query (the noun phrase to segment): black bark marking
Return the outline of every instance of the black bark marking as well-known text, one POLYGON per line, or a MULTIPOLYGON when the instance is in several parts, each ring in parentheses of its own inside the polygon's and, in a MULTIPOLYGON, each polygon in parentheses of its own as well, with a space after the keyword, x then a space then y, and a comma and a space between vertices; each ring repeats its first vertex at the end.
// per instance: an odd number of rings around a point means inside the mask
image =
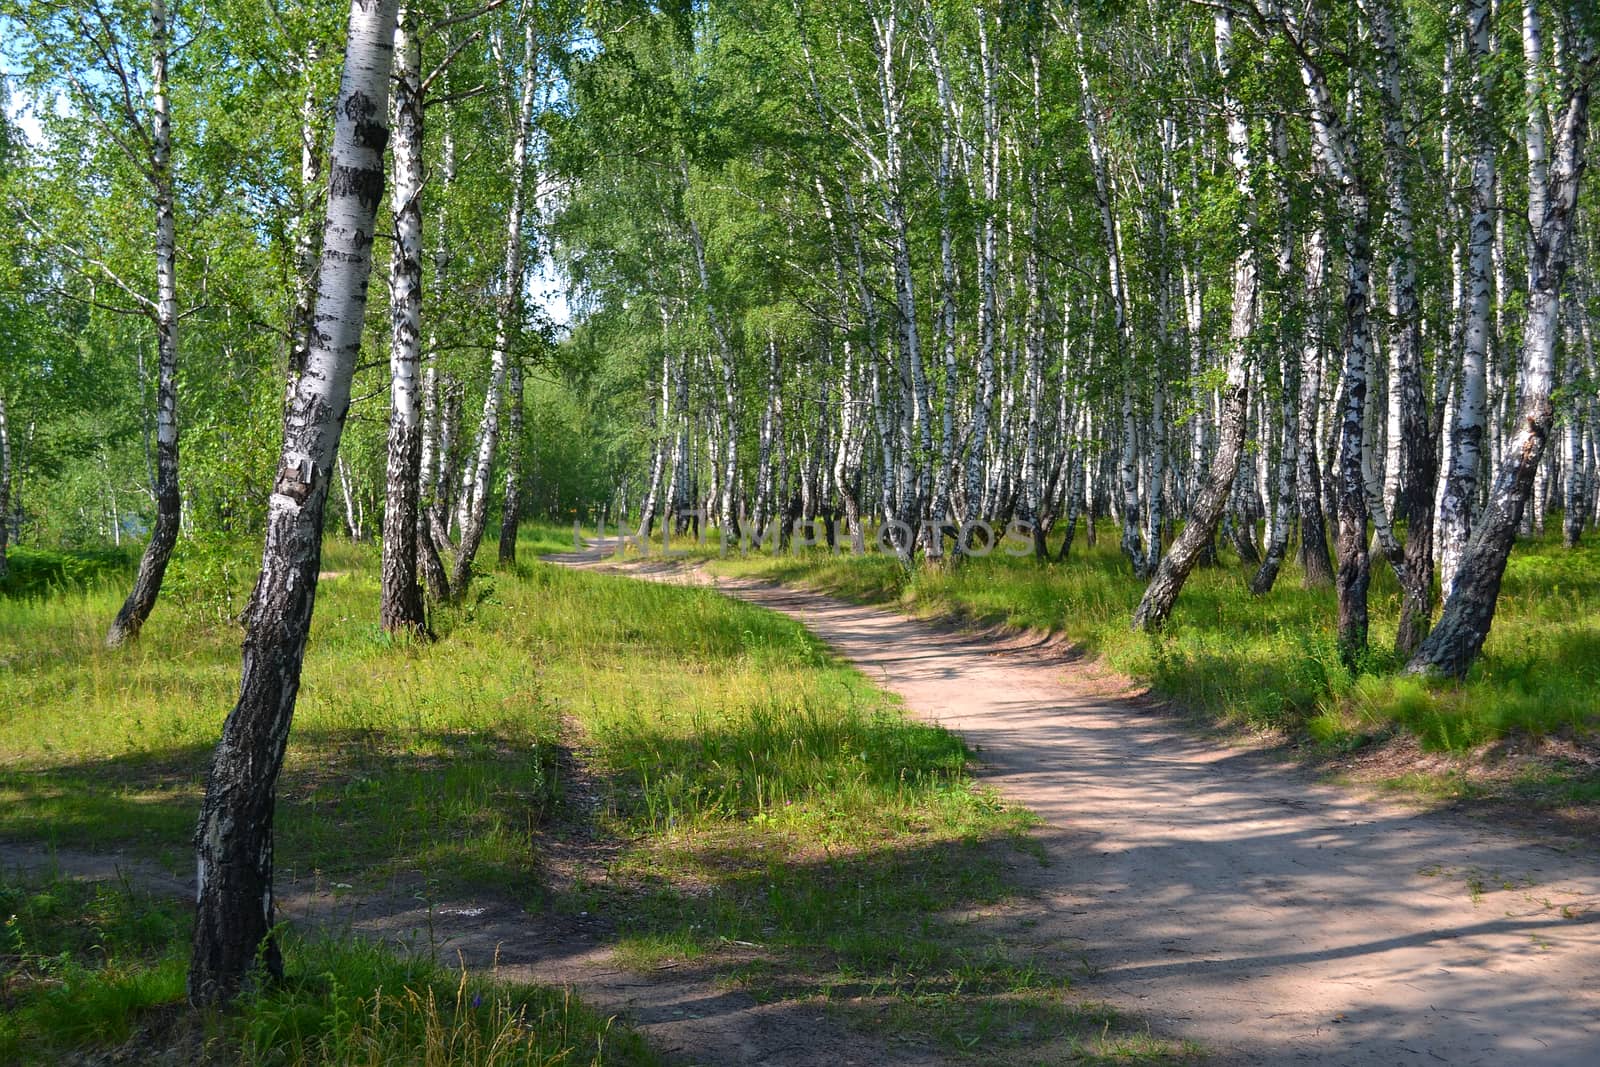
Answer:
POLYGON ((335 199, 354 196, 363 208, 375 211, 382 199, 384 184, 383 167, 352 167, 336 164, 331 168, 330 181, 330 197, 335 199))

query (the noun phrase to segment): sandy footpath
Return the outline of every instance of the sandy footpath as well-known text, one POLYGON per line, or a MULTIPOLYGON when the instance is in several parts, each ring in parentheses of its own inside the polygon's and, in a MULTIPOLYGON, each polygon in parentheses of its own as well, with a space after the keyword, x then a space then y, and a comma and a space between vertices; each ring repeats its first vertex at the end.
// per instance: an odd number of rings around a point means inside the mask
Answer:
MULTIPOLYGON (((1588 850, 1553 848, 1451 813, 1426 813, 1325 784, 1272 758, 1198 739, 1167 716, 1087 681, 1063 659, 815 594, 755 582, 722 580, 656 563, 623 568, 643 579, 710 582, 725 593, 796 618, 881 685, 901 696, 912 713, 960 732, 980 752, 984 782, 1042 816, 1051 863, 1026 878, 1038 892, 1017 927, 1081 964, 1078 989, 1145 1017, 1157 1033, 1199 1041, 1226 1063, 1600 1064, 1600 863, 1588 850)), ((552 559, 579 565, 605 565, 597 551, 552 559)))

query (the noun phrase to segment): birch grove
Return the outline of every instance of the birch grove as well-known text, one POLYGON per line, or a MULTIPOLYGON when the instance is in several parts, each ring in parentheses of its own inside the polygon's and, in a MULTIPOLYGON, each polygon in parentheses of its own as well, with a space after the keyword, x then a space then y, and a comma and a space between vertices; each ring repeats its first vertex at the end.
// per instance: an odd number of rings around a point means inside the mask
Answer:
POLYGON ((1450 602, 1474 543, 1473 576, 1502 567, 1512 541, 1475 532, 1500 506, 1536 531, 1556 508, 1573 544, 1591 521, 1592 380, 1583 359, 1592 304, 1563 319, 1561 299, 1588 300, 1590 278, 1583 170, 1591 30, 1580 4, 1460 2, 1441 12, 1394 0, 1333 4, 1144 4, 1101 15, 1067 4, 962 6, 894 0, 843 10, 792 0, 728 5, 703 16, 705 36, 675 42, 661 24, 631 26, 608 40, 578 98, 577 123, 633 111, 620 145, 577 163, 556 245, 593 314, 579 330, 648 349, 639 397, 655 442, 617 472, 619 506, 654 523, 679 480, 714 486, 706 516, 734 540, 747 523, 787 546, 789 527, 823 516, 832 545, 886 545, 910 565, 961 566, 966 526, 978 551, 1022 542, 1040 560, 1067 556, 1080 517, 1114 519, 1131 572, 1151 581, 1134 623, 1158 629, 1171 615, 1190 567, 1223 564, 1218 535, 1250 570, 1244 588, 1268 597, 1287 558, 1308 588, 1335 585, 1334 629, 1348 666, 1366 663, 1375 568, 1391 573, 1401 595, 1395 655, 1459 674, 1476 654, 1438 656, 1436 617, 1458 626, 1450 602), (670 230, 655 241, 592 225, 595 195, 663 201, 670 230), (765 106, 732 143, 684 139, 679 131, 758 98, 765 106), (777 81, 741 82, 735 57, 755 53, 777 81), (1525 59, 1516 77, 1490 75, 1495 56, 1517 48, 1525 59), (1548 382, 1552 423, 1527 429, 1548 382), (783 225, 762 225, 755 204, 782 203, 783 225), (1257 59, 1247 80, 1231 69, 1230 48, 1257 59), (775 349, 767 320, 801 323, 775 349), (667 387, 668 347, 684 351, 678 381, 667 387), (1510 159, 1527 157, 1526 179, 1502 177, 1510 159), (1526 204, 1530 240, 1517 239, 1517 204, 1526 204), (650 268, 624 266, 648 246, 650 268), (1505 495, 1518 470, 1525 500, 1505 495), (1559 421, 1560 448, 1541 445, 1559 421))
MULTIPOLYGON (((1285 568, 1310 590, 1333 585, 1332 624, 1348 668, 1367 663, 1373 585, 1401 590, 1394 655, 1457 674, 1476 656, 1475 638, 1443 655, 1435 619, 1486 633, 1507 553, 1552 522, 1567 545, 1581 544, 1597 513, 1589 112, 1594 26, 1576 0, 1318 3, 1135 3, 1111 12, 1065 3, 759 0, 610 17, 558 0, 467 8, 407 4, 396 45, 392 184, 378 226, 388 250, 388 360, 357 366, 353 439, 337 465, 341 516, 351 537, 380 536, 386 576, 377 615, 384 628, 425 634, 427 605, 467 594, 483 538, 498 536, 497 563, 514 563, 521 520, 554 510, 626 523, 636 538, 694 530, 767 547, 812 537, 937 567, 1017 544, 1039 561, 1069 561, 1074 539, 1113 522, 1131 575, 1151 584, 1134 621, 1155 630, 1181 609, 1183 577, 1194 567, 1241 566, 1247 595, 1271 597, 1285 568), (543 434, 553 380, 593 391, 581 441, 543 434), (545 296, 564 290, 559 324, 545 296)), ((241 70, 259 72, 264 134, 216 109, 222 69, 189 63, 195 122, 173 117, 172 40, 205 56, 212 27, 176 20, 160 0, 131 15, 4 0, 32 47, 27 89, 66 100, 35 152, 52 181, 89 183, 70 161, 91 157, 149 222, 144 240, 106 214, 66 210, 46 194, 7 193, 45 298, 123 327, 137 367, 140 480, 119 473, 82 522, 144 546, 144 558, 109 642, 133 636, 154 605, 167 559, 197 530, 265 528, 263 399, 252 382, 268 337, 292 402, 314 331, 335 39, 312 8, 285 7, 260 27, 230 27, 241 70), (179 333, 199 347, 200 454, 178 497, 179 333), (216 251, 228 226, 229 255, 260 256, 279 280, 251 289, 216 251), (222 190, 244 188, 240 208, 221 210, 222 190)), ((31 450, 12 399, 13 511, 28 512, 31 450)))
POLYGON ((0 20, 25 43, 0 95, 0 204, 13 224, 0 300, 0 580, 21 543, 91 541, 141 556, 107 644, 135 639, 162 597, 246 635, 241 690, 214 758, 196 844, 201 891, 191 996, 206 1003, 236 996, 256 955, 272 970, 272 795, 293 711, 326 530, 382 560, 372 619, 387 636, 432 641, 494 591, 485 573, 524 574, 547 524, 601 526, 634 553, 666 548, 881 556, 883 585, 972 566, 1106 569, 1153 649, 1194 618, 1202 567, 1265 616, 1282 603, 1314 603, 1331 675, 1467 675, 1483 652, 1515 553, 1533 544, 1582 548, 1600 518, 1600 285, 1590 106, 1600 63, 1592 0, 1133 0, 1129 3, 753 0, 697 5, 355 0, 343 38, 316 4, 240 9, 0 0, 0 20), (261 577, 241 614, 229 545, 263 538, 261 577))

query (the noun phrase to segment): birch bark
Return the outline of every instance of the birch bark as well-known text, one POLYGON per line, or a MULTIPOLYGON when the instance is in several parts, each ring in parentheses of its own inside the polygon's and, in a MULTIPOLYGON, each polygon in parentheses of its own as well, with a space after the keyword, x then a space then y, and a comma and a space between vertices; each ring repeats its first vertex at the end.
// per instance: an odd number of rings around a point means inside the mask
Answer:
POLYGON ((1337 640, 1345 663, 1353 665, 1367 646, 1370 558, 1367 542, 1368 515, 1365 474, 1363 468, 1364 424, 1371 342, 1369 324, 1372 255, 1369 196, 1358 168, 1357 148, 1336 108, 1323 71, 1306 46, 1297 21, 1285 11, 1276 18, 1296 52, 1311 114, 1312 146, 1317 162, 1336 188, 1345 259, 1345 314, 1337 465, 1338 557, 1335 584, 1338 600, 1337 640))
POLYGON ((164 0, 150 0, 151 59, 151 98, 148 134, 148 179, 151 185, 156 219, 155 244, 156 296, 150 316, 155 326, 158 362, 155 499, 156 513, 150 539, 141 557, 132 588, 107 633, 106 645, 115 648, 137 637, 155 605, 179 533, 181 518, 177 406, 177 370, 179 355, 174 180, 171 158, 170 94, 168 81, 170 29, 164 0))
POLYGON ((1115 214, 1105 149, 1100 131, 1099 105, 1091 89, 1085 58, 1085 37, 1076 20, 1073 27, 1078 49, 1078 69, 1083 115, 1107 261, 1108 276, 1114 313, 1117 344, 1113 362, 1121 375, 1121 443, 1118 468, 1121 497, 1122 549, 1137 576, 1145 576, 1148 558, 1141 538, 1138 475, 1138 445, 1132 356, 1134 349, 1119 231, 1115 214))
POLYGON ((965 471, 966 520, 980 519, 985 496, 984 473, 989 426, 994 403, 996 351, 999 314, 997 303, 998 214, 1000 186, 1000 147, 996 60, 990 40, 990 12, 981 4, 975 8, 980 70, 982 127, 980 218, 977 253, 979 293, 977 382, 970 422, 965 471))
MULTIPOLYGON (((1212 538, 1238 473, 1247 423, 1249 398, 1248 375, 1250 341, 1254 325, 1259 283, 1254 247, 1256 222, 1248 132, 1238 102, 1225 87, 1224 96, 1230 166, 1245 206, 1235 258, 1229 345, 1217 451, 1205 485, 1196 498, 1186 526, 1156 569, 1133 615, 1132 627, 1148 631, 1158 629, 1166 623, 1187 576, 1212 538)), ((1215 48, 1222 81, 1226 87, 1232 71, 1233 33, 1232 17, 1225 8, 1217 8, 1214 17, 1215 48)))
POLYGON ((509 404, 507 433, 506 464, 502 497, 502 516, 498 544, 498 561, 505 566, 514 563, 516 556, 516 542, 520 523, 523 455, 524 385, 524 374, 520 359, 513 359, 508 369, 509 404))
POLYGON ((1379 540, 1403 590, 1402 605, 1395 650, 1407 658, 1417 648, 1430 626, 1433 600, 1433 534, 1436 455, 1432 421, 1428 412, 1422 360, 1421 315, 1416 288, 1416 240, 1411 204, 1411 172, 1400 71, 1401 39, 1393 0, 1368 0, 1380 61, 1380 113, 1388 199, 1389 259, 1389 362, 1393 372, 1390 384, 1390 462, 1379 503, 1406 519, 1406 541, 1402 550, 1391 536, 1379 540))
MULTIPOLYGON (((1481 650, 1489 632, 1506 563, 1541 462, 1554 417, 1552 396, 1556 342, 1560 324, 1560 302, 1586 159, 1590 96, 1596 69, 1596 41, 1582 28, 1577 28, 1571 74, 1555 135, 1554 156, 1547 155, 1543 138, 1528 138, 1529 221, 1531 240, 1519 411, 1485 508, 1456 569, 1454 588, 1437 625, 1408 664, 1408 671, 1463 676, 1481 650)), ((1542 29, 1530 3, 1524 23, 1524 54, 1529 82, 1541 77, 1542 29)), ((1529 92, 1529 126, 1543 128, 1543 93, 1529 92)))
POLYGON ((1462 331, 1462 359, 1456 421, 1439 518, 1441 595, 1447 602, 1455 592, 1457 571, 1471 535, 1483 462, 1487 415, 1487 365, 1491 324, 1491 273, 1493 269, 1496 224, 1496 166, 1488 83, 1491 54, 1491 5, 1489 0, 1470 0, 1466 16, 1470 88, 1471 174, 1465 320, 1462 331))
POLYGON ((391 330, 390 345, 391 399, 387 442, 386 497, 382 528, 380 624, 386 632, 424 633, 426 621, 418 573, 419 488, 421 473, 421 435, 419 403, 422 285, 423 102, 422 97, 421 45, 414 6, 400 11, 394 41, 394 102, 392 128, 394 179, 392 202, 395 230, 389 277, 391 330))
POLYGON ((489 378, 478 437, 475 461, 465 470, 461 489, 466 508, 451 578, 452 590, 457 597, 463 596, 470 581, 472 565, 486 527, 493 466, 499 443, 502 399, 512 347, 520 333, 523 313, 524 249, 528 148, 532 130, 534 94, 539 72, 536 23, 531 14, 525 16, 520 84, 512 117, 513 142, 510 157, 510 199, 507 210, 502 273, 489 378))
POLYGON ((242 990, 259 960, 269 978, 282 976, 281 955, 270 933, 275 921, 272 879, 275 787, 289 733, 318 581, 324 507, 350 398, 350 386, 364 323, 375 219, 383 194, 383 157, 397 0, 353 0, 349 16, 345 66, 338 98, 315 326, 307 364, 285 416, 282 454, 269 505, 262 569, 248 608, 240 696, 228 718, 212 760, 196 835, 197 904, 188 993, 194 1004, 228 1003, 242 990))
POLYGON ((7 547, 10 533, 11 517, 12 456, 10 434, 7 419, 4 392, 0 389, 0 580, 4 579, 8 572, 7 547))

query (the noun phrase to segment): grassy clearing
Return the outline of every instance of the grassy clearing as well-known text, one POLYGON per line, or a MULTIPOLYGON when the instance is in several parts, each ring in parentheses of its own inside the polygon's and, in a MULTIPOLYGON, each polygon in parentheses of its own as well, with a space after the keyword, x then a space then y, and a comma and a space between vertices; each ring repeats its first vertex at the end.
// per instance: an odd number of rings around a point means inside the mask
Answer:
MULTIPOLYGON (((469 604, 436 612, 437 643, 392 642, 376 628, 377 561, 374 547, 329 543, 293 734, 278 795, 279 885, 345 883, 357 894, 396 888, 435 900, 455 891, 496 892, 536 911, 601 916, 625 959, 640 967, 687 959, 762 998, 817 998, 869 1028, 891 1007, 896 1024, 945 1049, 1030 1048, 1033 1034, 1071 1042, 1085 1055, 1118 1055, 1137 1029, 1079 1001, 1061 976, 943 915, 1007 897, 1007 864, 1037 862, 1026 836, 1031 818, 973 786, 964 745, 947 731, 907 720, 891 699, 834 657, 795 622, 702 589, 661 586, 529 562, 479 579, 469 604), (549 847, 570 836, 613 845, 556 878, 543 862, 549 847)), ((239 632, 227 614, 243 602, 249 561, 214 548, 195 558, 189 583, 158 609, 137 647, 107 653, 100 640, 122 590, 104 581, 49 597, 0 599, 0 837, 72 848, 128 848, 184 872, 208 754, 237 689, 239 632)), ((407 1028, 428 1011, 458 1012, 452 976, 383 977, 349 963, 337 1033, 353 1039, 390 1008, 407 1028)), ((171 1004, 180 992, 185 934, 170 929, 137 970, 146 991, 111 1016, 128 1021, 142 1004, 171 1004)), ((571 548, 571 530, 527 528, 519 555, 571 548)), ((291 945, 291 966, 308 981, 332 966, 312 962, 330 948, 291 945)), ((384 1061, 383 1055, 340 1051, 327 1062, 384 1061)), ((76 984, 82 1000, 108 981, 76 984)), ((323 993, 287 993, 289 1006, 323 993)), ((369 1042, 391 1041, 384 1022, 369 1042)))
MULTIPOLYGON (((1070 562, 1043 564, 996 554, 948 568, 925 566, 909 572, 895 558, 874 553, 860 559, 809 548, 798 553, 733 555, 712 563, 715 572, 800 583, 857 601, 888 603, 922 616, 949 616, 1063 633, 1114 668, 1229 726, 1305 736, 1329 752, 1348 751, 1401 733, 1415 738, 1423 751, 1471 756, 1495 745, 1548 741, 1594 745, 1600 717, 1600 548, 1592 542, 1569 553, 1553 536, 1519 545, 1509 564, 1495 625, 1483 656, 1464 683, 1433 684, 1394 675, 1400 665, 1392 652, 1400 594, 1389 570, 1374 567, 1372 652, 1354 675, 1340 664, 1333 632, 1334 602, 1332 590, 1305 590, 1291 560, 1270 596, 1253 598, 1235 558, 1191 576, 1167 632, 1155 638, 1130 632, 1127 622, 1143 588, 1129 573, 1108 526, 1092 550, 1079 539, 1070 562)), ((1518 795, 1558 803, 1600 800, 1600 790, 1558 760, 1511 776, 1506 786, 1518 795)))

